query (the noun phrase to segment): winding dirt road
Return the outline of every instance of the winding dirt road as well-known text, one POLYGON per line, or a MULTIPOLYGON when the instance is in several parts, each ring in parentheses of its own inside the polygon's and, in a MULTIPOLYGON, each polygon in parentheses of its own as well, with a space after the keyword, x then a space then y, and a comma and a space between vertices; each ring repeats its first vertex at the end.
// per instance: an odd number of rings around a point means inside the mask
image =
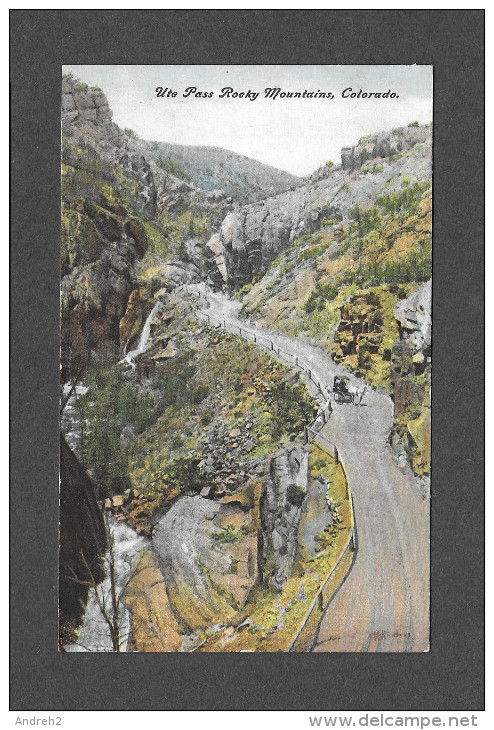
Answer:
MULTIPOLYGON (((369 388, 364 397, 362 407, 333 404, 333 413, 321 433, 338 447, 339 454, 344 463, 352 490, 358 538, 358 549, 353 567, 330 604, 320 624, 312 650, 318 652, 423 652, 429 649, 429 499, 424 499, 408 467, 397 462, 387 442, 393 420, 393 405, 390 397, 369 388)), ((240 319, 238 315, 240 304, 219 293, 213 293, 203 285, 187 287, 200 296, 202 311, 237 333, 240 326, 245 336, 269 337, 277 347, 306 362, 324 385, 331 385, 335 374, 347 374, 353 385, 361 386, 363 382, 335 363, 323 351, 301 340, 265 330, 240 319)))

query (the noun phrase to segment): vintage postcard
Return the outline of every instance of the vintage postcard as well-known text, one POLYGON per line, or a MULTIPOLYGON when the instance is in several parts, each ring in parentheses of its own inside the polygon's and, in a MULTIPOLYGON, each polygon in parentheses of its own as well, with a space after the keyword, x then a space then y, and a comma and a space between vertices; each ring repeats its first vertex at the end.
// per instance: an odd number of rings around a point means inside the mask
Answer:
POLYGON ((64 66, 62 78, 61 359, 61 457, 59 596, 59 649, 66 652, 427 652, 429 648, 429 560, 432 211, 432 66, 100 66, 64 66))

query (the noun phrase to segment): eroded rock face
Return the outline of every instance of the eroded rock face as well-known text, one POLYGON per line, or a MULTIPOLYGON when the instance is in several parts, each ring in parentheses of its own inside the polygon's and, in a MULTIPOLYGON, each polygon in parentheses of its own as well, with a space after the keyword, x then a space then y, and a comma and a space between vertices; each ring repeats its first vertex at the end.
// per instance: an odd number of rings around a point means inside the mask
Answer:
POLYGON ((262 549, 261 567, 263 582, 278 590, 282 589, 291 572, 297 553, 299 543, 298 531, 302 513, 302 506, 307 494, 309 475, 309 452, 307 447, 292 446, 287 448, 280 454, 272 458, 270 464, 269 476, 266 480, 265 490, 261 501, 262 549))
POLYGON ((358 144, 352 147, 343 148, 341 152, 342 168, 351 170, 361 167, 366 161, 378 158, 384 158, 405 153, 413 148, 416 144, 431 143, 432 137, 432 128, 428 126, 413 126, 411 127, 399 127, 387 132, 381 132, 364 137, 359 140, 358 144))
POLYGON ((401 337, 408 347, 416 354, 429 350, 431 346, 431 335, 432 321, 431 317, 432 299, 432 283, 430 280, 421 286, 411 295, 406 299, 398 303, 395 309, 395 315, 399 323, 401 337))
POLYGON ((100 89, 87 87, 84 83, 64 77, 62 81, 62 126, 64 134, 71 133, 76 129, 84 130, 85 134, 96 139, 101 138, 103 127, 107 136, 111 138, 116 142, 123 141, 124 133, 112 121, 112 112, 109 107, 106 96, 100 89))
POLYGON ((394 445, 397 450, 404 448, 417 475, 421 477, 428 477, 430 470, 430 395, 431 373, 431 313, 432 299, 431 280, 421 286, 409 297, 398 304, 395 309, 395 315, 399 324, 400 338, 393 349, 392 364, 392 375, 395 410, 394 445))
POLYGON ((215 501, 199 496, 182 496, 159 522, 153 533, 153 544, 166 585, 172 607, 186 631, 194 631, 231 618, 244 604, 249 592, 258 579, 257 556, 256 506, 255 501, 247 502, 232 495, 224 501, 215 501))
POLYGON ((335 333, 332 354, 334 359, 360 371, 366 370, 370 365, 369 358, 370 354, 377 354, 383 338, 383 315, 379 298, 375 291, 363 295, 355 296, 341 307, 341 319, 335 333))
POLYGON ((212 280, 216 286, 232 291, 251 281, 256 275, 265 272, 273 260, 302 236, 319 230, 325 219, 343 220, 348 218, 350 210, 357 204, 363 207, 373 204, 377 196, 401 190, 402 178, 407 177, 421 181, 429 180, 431 173, 431 127, 407 127, 373 136, 348 151, 342 150, 343 165, 322 168, 304 182, 285 192, 256 203, 234 208, 226 216, 219 230, 215 232, 207 244, 216 265, 216 271, 212 280), (394 159, 389 157, 399 148, 409 153, 394 159), (372 160, 368 169, 360 170, 363 161, 372 160))

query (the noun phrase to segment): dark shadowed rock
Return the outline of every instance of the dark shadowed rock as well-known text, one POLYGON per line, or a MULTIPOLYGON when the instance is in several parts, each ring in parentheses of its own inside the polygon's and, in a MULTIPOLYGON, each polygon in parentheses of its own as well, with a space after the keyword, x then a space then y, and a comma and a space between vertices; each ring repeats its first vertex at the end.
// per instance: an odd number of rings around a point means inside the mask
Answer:
POLYGON ((94 485, 62 436, 60 440, 60 515, 59 590, 59 612, 60 630, 65 639, 69 640, 73 638, 72 632, 80 623, 88 593, 88 586, 82 583, 94 580, 100 581, 103 577, 101 559, 106 549, 106 533, 102 513, 97 501, 94 485))

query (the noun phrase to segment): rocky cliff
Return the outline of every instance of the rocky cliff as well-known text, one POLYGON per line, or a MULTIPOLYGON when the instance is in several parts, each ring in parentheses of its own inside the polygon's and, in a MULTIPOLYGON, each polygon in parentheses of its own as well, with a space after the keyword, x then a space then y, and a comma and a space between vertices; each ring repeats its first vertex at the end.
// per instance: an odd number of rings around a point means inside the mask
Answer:
POLYGON ((431 179, 431 127, 406 127, 374 135, 354 148, 342 150, 342 165, 325 168, 292 190, 231 211, 207 244, 214 254, 218 269, 214 279, 216 286, 233 291, 266 272, 273 260, 301 238, 321 229, 326 221, 341 222, 348 219, 355 204, 364 208, 371 205, 380 194, 390 195, 400 190, 403 180, 407 178, 422 182, 431 179), (370 163, 362 168, 364 161, 370 163))
POLYGON ((88 583, 101 580, 103 576, 101 560, 106 548, 106 534, 102 512, 97 500, 95 486, 67 444, 62 436, 60 442, 60 496, 59 613, 60 632, 64 641, 71 641, 82 616, 89 589, 88 583))
POLYGON ((298 537, 299 526, 302 515, 302 508, 307 494, 309 479, 309 454, 308 447, 293 446, 287 448, 270 460, 269 475, 263 495, 261 505, 262 533, 262 549, 261 568, 264 582, 280 591, 290 575, 297 555, 299 542, 298 537))
MULTIPOLYGON (((86 366, 90 353, 112 353, 116 359, 126 346, 126 326, 122 343, 120 322, 125 317, 131 293, 143 285, 148 288, 153 277, 153 263, 166 261, 177 264, 170 274, 173 281, 206 273, 209 266, 201 243, 212 225, 221 221, 231 204, 224 194, 203 193, 188 182, 160 168, 146 154, 146 145, 114 124, 106 97, 98 88, 92 88, 70 77, 64 77, 62 85, 62 237, 61 258, 62 290, 62 375, 65 380, 77 377, 86 366)), ((166 272, 161 272, 159 284, 164 285, 168 277, 166 272)), ((146 317, 146 306, 142 306, 142 316, 146 317)), ((130 304, 135 309, 136 295, 130 304)))
POLYGON ((430 472, 430 430, 431 408, 430 396, 431 376, 431 314, 432 300, 431 281, 420 287, 410 296, 399 303, 394 310, 399 328, 399 339, 393 347, 392 369, 393 396, 395 404, 395 426, 393 440, 394 447, 398 452, 403 449, 412 463, 415 473, 423 477, 428 477, 430 472))

